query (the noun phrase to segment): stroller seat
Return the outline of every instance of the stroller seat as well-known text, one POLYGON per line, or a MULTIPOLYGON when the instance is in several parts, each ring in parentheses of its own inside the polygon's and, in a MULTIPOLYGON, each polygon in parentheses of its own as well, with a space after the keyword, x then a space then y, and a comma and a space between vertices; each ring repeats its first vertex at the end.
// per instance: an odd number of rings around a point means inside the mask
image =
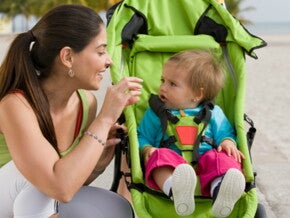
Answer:
MULTIPOLYGON (((214 102, 219 105, 235 128, 237 135, 238 147, 246 157, 242 164, 244 174, 246 181, 246 189, 243 195, 236 205, 230 217, 254 217, 260 207, 255 186, 255 176, 252 165, 250 151, 252 138, 246 137, 252 133, 245 130, 245 114, 244 110, 246 82, 245 55, 258 59, 253 50, 266 46, 266 42, 262 39, 249 33, 238 20, 233 17, 224 7, 214 0, 138 0, 124 0, 107 12, 108 24, 107 28, 108 42, 108 51, 112 58, 113 64, 110 69, 112 81, 116 83, 125 76, 136 76, 144 79, 141 100, 134 105, 128 107, 124 110, 125 122, 128 129, 128 146, 127 151, 131 180, 128 185, 130 191, 135 212, 139 218, 159 217, 180 217, 175 213, 173 202, 160 193, 156 193, 148 188, 145 183, 139 154, 137 134, 136 130, 145 110, 149 107, 148 101, 151 94, 156 94, 159 87, 163 64, 170 56, 179 51, 191 49, 211 49, 220 59, 226 63, 226 82, 214 102)), ((196 204, 195 212, 190 217, 214 217, 211 213, 212 199, 201 196, 198 187, 195 198, 196 204)), ((252 126, 250 130, 256 130, 252 126)))

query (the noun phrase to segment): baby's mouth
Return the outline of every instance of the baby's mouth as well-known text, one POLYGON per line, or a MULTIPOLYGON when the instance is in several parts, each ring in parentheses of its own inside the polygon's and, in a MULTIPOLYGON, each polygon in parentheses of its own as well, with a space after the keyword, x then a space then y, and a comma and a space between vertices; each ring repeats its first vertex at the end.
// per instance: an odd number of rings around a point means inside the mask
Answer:
POLYGON ((165 96, 164 95, 160 95, 159 98, 160 98, 162 102, 166 102, 167 100, 165 96))

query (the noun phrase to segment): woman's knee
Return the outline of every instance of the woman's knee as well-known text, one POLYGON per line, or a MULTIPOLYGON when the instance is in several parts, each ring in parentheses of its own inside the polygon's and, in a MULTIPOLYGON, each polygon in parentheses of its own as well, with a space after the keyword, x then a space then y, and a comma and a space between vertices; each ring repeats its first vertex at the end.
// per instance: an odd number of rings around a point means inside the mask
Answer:
POLYGON ((95 217, 102 218, 116 218, 114 217, 123 218, 127 218, 134 217, 134 213, 132 207, 128 201, 128 200, 117 194, 108 190, 100 188, 89 186, 85 186, 80 189, 73 198, 71 202, 67 203, 60 203, 59 208, 59 218, 80 218, 78 217, 87 218, 95 217))

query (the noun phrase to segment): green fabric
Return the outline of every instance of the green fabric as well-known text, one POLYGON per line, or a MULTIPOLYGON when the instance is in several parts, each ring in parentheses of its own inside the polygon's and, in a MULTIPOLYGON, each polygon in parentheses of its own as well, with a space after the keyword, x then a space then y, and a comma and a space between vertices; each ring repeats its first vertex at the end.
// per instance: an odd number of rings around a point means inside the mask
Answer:
POLYGON ((3 134, 0 134, 0 168, 5 164, 11 160, 11 157, 7 146, 6 143, 5 139, 3 134))
MULTIPOLYGON (((71 146, 65 151, 61 153, 61 156, 64 156, 70 152, 78 143, 82 135, 87 123, 89 108, 87 98, 85 93, 84 90, 78 90, 78 93, 82 102, 83 108, 83 118, 81 123, 81 127, 78 135, 71 146)), ((1 167, 12 159, 9 153, 8 147, 7 147, 5 139, 3 134, 0 134, 0 167, 1 167)))
MULTIPOLYGON (((165 218, 169 217, 172 218, 176 218, 180 217, 175 212, 174 206, 171 200, 147 193, 148 192, 140 193, 139 191, 132 189, 131 194, 134 208, 139 217, 146 218, 157 218, 155 217, 165 218)), ((240 199, 235 206, 235 208, 229 217, 230 218, 235 218, 239 217, 246 218, 253 218, 256 211, 258 202, 256 190, 253 189, 248 192, 243 194, 243 195, 240 199)), ((189 218, 212 218, 214 217, 211 212, 212 200, 208 198, 204 198, 196 197, 195 200, 196 204, 194 214, 187 216, 182 217, 189 218)))
POLYGON ((177 130, 176 132, 176 127, 185 126, 196 127, 197 129, 196 134, 196 138, 203 128, 204 124, 205 123, 201 123, 200 125, 197 124, 193 121, 194 117, 195 116, 185 116, 183 117, 179 115, 174 115, 176 116, 180 119, 179 120, 177 124, 173 124, 170 122, 168 122, 168 126, 167 127, 166 132, 169 136, 174 135, 177 140, 175 143, 178 148, 182 151, 183 150, 193 150, 195 140, 192 144, 181 144, 181 140, 180 142, 179 137, 177 130))
POLYGON ((80 129, 78 134, 71 146, 65 151, 64 150, 61 154, 61 156, 64 156, 73 150, 79 142, 80 138, 81 138, 86 127, 88 118, 89 108, 87 97, 85 91, 80 89, 78 92, 80 98, 82 102, 83 110, 83 115, 80 129))
POLYGON ((193 157, 192 153, 194 146, 195 141, 202 130, 204 126, 204 124, 203 122, 198 125, 193 121, 194 117, 195 116, 185 116, 183 117, 179 115, 174 115, 176 116, 180 119, 179 120, 177 124, 174 124, 170 122, 169 121, 167 127, 166 132, 168 135, 169 136, 174 136, 177 140, 175 143, 175 145, 179 148, 184 159, 189 163, 190 163, 193 161, 193 157), (196 135, 193 142, 190 144, 181 144, 181 142, 177 131, 176 130, 177 127, 181 127, 182 126, 186 126, 195 127, 197 128, 196 133, 196 135))
MULTIPOLYGON (((188 49, 210 49, 219 57, 221 61, 226 63, 226 50, 234 70, 230 71, 230 66, 225 64, 226 68, 226 81, 224 87, 217 97, 215 103, 221 107, 228 118, 235 128, 237 133, 237 142, 240 150, 245 154, 246 158, 243 162, 243 172, 248 183, 254 181, 254 177, 249 150, 247 145, 246 132, 244 125, 244 112, 246 80, 245 54, 257 59, 254 49, 267 45, 262 39, 251 34, 224 8, 214 0, 169 0, 150 1, 146 0, 124 0, 115 11, 107 27, 108 45, 108 51, 114 61, 110 70, 113 83, 117 83, 123 76, 136 76, 144 79, 141 98, 139 102, 125 109, 126 123, 129 135, 132 179, 134 183, 144 183, 143 175, 140 161, 136 128, 145 110, 149 107, 148 100, 151 94, 156 94, 159 87, 163 63, 174 53, 188 49), (121 36, 124 26, 130 21, 134 14, 134 10, 124 6, 126 4, 133 7, 140 11, 146 18, 148 23, 147 34, 138 34, 135 38, 132 48, 122 45, 121 36), (193 35, 200 19, 205 16, 222 25, 227 29, 226 43, 220 43, 216 42, 212 36, 203 34, 193 35), (226 47, 221 46, 226 44, 226 47)), ((175 212, 171 201, 137 190, 131 188, 131 193, 135 210, 138 216, 143 218, 150 217, 175 217, 175 212)), ((254 217, 258 202, 255 187, 243 195, 237 204, 231 217, 254 217)), ((196 212, 191 217, 210 217, 211 199, 197 199, 196 212)))

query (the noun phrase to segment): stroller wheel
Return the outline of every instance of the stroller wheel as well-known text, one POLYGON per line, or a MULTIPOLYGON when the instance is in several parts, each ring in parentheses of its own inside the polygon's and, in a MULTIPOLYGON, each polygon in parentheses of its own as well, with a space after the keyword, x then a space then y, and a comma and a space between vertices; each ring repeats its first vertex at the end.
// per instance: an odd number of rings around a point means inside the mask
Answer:
POLYGON ((258 203, 257 212, 256 210, 255 218, 267 218, 266 210, 265 209, 264 205, 263 205, 260 203, 258 203))

